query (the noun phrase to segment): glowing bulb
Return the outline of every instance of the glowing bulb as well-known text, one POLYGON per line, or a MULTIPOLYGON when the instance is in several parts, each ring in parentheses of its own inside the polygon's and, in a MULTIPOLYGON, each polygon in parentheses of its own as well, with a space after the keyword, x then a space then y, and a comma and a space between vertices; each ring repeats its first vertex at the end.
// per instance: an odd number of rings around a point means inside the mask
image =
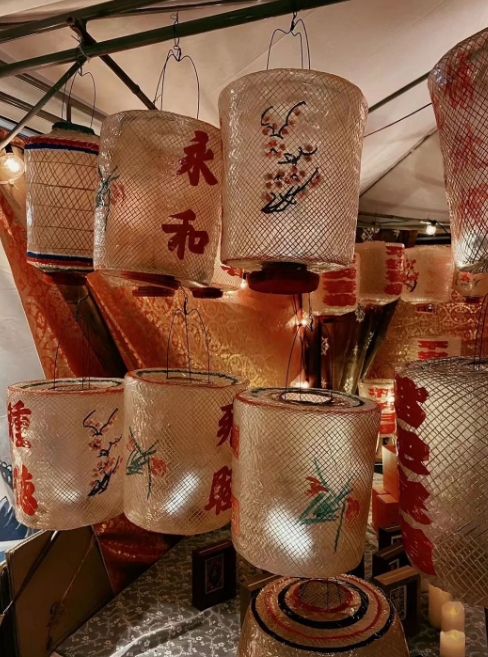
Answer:
POLYGON ((437 227, 435 223, 430 223, 426 226, 426 230, 425 231, 427 235, 431 236, 435 235, 437 231, 437 227))
POLYGON ((247 282, 245 278, 243 278, 241 282, 240 287, 242 289, 246 289, 248 286, 247 282))
POLYGON ((3 184, 12 183, 23 175, 24 171, 24 164, 21 158, 10 152, 7 154, 4 150, 0 156, 0 183, 3 184))

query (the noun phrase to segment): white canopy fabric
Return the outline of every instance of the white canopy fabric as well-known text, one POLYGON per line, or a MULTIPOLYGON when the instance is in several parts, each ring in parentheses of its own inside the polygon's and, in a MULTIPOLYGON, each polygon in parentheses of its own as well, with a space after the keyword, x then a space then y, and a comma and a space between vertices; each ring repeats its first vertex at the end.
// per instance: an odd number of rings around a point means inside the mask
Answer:
MULTIPOLYGON (((445 52, 459 41, 488 25, 488 6, 485 0, 350 0, 343 3, 300 13, 305 22, 310 42, 312 67, 346 77, 361 88, 371 106, 429 71, 445 52)), ((201 119, 218 124, 218 96, 224 85, 245 74, 265 68, 270 37, 275 28, 287 29, 291 19, 287 16, 181 39, 182 53, 192 55, 198 71, 201 88, 201 119)), ((399 162, 436 128, 432 108, 428 107, 395 125, 365 137, 362 170, 362 191, 366 190, 399 162)), ((114 58, 152 99, 155 94, 156 83, 170 42, 115 54, 114 58)), ((96 77, 96 107, 108 114, 143 106, 100 60, 93 59, 84 68, 96 77)), ((0 59, 15 61, 73 47, 76 43, 70 30, 66 28, 20 39, 0 45, 0 59)), ((89 31, 98 41, 172 24, 170 12, 99 20, 88 24, 89 31)), ((173 62, 168 69, 163 108, 194 115, 196 107, 196 92, 194 76, 189 68, 173 62)), ((94 0, 53 2, 46 0, 3 0, 0 4, 0 21, 34 19, 84 6, 95 4, 94 0)), ((366 135, 430 103, 425 81, 369 115, 366 135)), ((297 39, 280 38, 272 52, 271 67, 300 66, 297 39)), ((1 90, 33 103, 39 99, 41 92, 14 78, 7 78, 0 81, 1 90)), ((226 5, 180 11, 180 22, 237 7, 229 1, 226 5)), ((88 103, 93 102, 92 82, 89 76, 76 79, 73 95, 88 103)), ((59 78, 66 66, 55 66, 32 73, 52 82, 59 78)), ((0 103, 0 114, 19 120, 23 113, 0 103)), ((53 100, 45 109, 60 116, 62 110, 60 100, 53 100)), ((31 126, 45 132, 50 128, 47 122, 37 117, 31 126)), ((86 124, 88 118, 74 112, 73 118, 86 124)), ((419 157, 415 167, 422 167, 423 163, 419 157)))

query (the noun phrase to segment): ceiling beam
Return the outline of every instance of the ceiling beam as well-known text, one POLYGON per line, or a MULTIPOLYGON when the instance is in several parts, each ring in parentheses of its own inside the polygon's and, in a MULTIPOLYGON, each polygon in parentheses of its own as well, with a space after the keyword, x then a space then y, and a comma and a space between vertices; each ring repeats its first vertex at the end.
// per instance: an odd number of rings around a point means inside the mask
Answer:
MULTIPOLYGON (((27 112, 32 110, 33 106, 27 102, 13 96, 4 92, 0 91, 0 102, 4 103, 22 110, 27 112)), ((63 119, 55 115, 45 111, 39 110, 37 114, 40 118, 49 122, 54 123, 63 119)), ((13 124, 16 122, 11 120, 13 124)))
MULTIPOLYGON (((184 22, 177 25, 177 37, 185 37, 231 27, 302 10, 337 4, 349 0, 276 0, 265 4, 257 4, 250 7, 184 22)), ((171 25, 166 27, 116 38, 83 47, 83 54, 88 58, 100 57, 112 53, 121 52, 159 43, 173 39, 175 34, 175 26, 171 25)), ((50 66, 71 63, 78 60, 82 51, 78 48, 57 52, 5 65, 0 67, 0 78, 21 74, 33 69, 38 69, 50 66)))

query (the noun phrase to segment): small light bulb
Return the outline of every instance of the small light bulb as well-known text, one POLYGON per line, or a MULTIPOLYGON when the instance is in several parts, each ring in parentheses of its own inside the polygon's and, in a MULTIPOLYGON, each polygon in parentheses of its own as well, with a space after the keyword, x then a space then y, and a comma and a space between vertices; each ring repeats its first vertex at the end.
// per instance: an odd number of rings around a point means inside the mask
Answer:
POLYGON ((8 183, 12 183, 23 175, 25 168, 22 159, 17 156, 13 153, 3 151, 3 154, 0 154, 0 183, 4 184, 8 183))
POLYGON ((427 226, 425 231, 427 235, 431 236, 435 235, 437 231, 437 227, 435 223, 429 223, 427 226))

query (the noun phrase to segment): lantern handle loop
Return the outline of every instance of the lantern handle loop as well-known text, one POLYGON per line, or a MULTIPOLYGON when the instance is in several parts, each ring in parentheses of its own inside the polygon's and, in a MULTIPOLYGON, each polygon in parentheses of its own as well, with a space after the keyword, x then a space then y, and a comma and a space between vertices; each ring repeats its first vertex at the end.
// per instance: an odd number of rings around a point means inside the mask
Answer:
MULTIPOLYGON (((70 102, 74 84, 78 76, 74 75, 71 81, 69 92, 67 98, 66 97, 66 82, 64 89, 61 116, 64 112, 64 104, 66 98, 66 121, 71 121, 71 104, 70 102)), ((83 72, 83 67, 82 65, 78 71, 78 75, 81 77, 90 76, 92 80, 93 90, 93 100, 91 117, 90 128, 92 128, 94 119, 94 115, 96 107, 96 100, 97 96, 95 79, 91 71, 83 72)), ((73 36, 78 42, 78 49, 80 52, 80 61, 88 61, 89 57, 85 53, 83 49, 83 44, 81 39, 77 39, 73 36)))
POLYGON ((178 13, 171 15, 174 21, 173 24, 174 43, 168 52, 157 82, 155 96, 153 101, 154 105, 159 99, 160 103, 160 110, 163 110, 165 78, 167 67, 172 58, 177 63, 182 63, 185 59, 189 60, 194 72, 197 90, 197 105, 196 118, 199 119, 200 107, 200 99, 201 95, 200 90, 200 82, 196 66, 192 57, 188 55, 182 55, 182 51, 179 44, 180 38, 177 33, 177 27, 179 23, 179 18, 178 13), (158 95, 158 92, 160 85, 161 89, 158 95))
POLYGON ((296 11, 293 11, 289 30, 285 30, 278 28, 273 31, 269 44, 267 58, 266 70, 269 70, 271 53, 271 50, 274 44, 275 37, 280 34, 287 36, 298 37, 300 44, 301 66, 302 70, 306 67, 310 71, 311 67, 311 60, 309 39, 305 24, 303 19, 297 19, 298 15, 296 11), (306 66, 305 65, 305 55, 306 57, 306 66))

